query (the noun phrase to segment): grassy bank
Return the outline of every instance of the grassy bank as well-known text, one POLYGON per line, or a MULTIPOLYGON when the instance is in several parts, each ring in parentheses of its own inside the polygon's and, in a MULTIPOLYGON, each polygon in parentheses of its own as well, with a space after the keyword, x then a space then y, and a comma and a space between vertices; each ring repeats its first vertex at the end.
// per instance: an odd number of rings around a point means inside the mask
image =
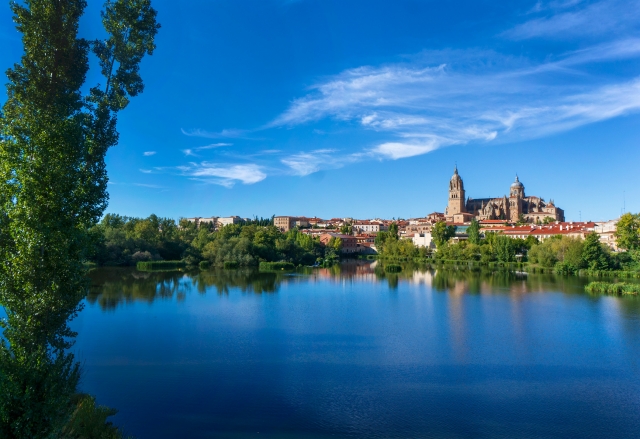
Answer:
POLYGON ((585 291, 591 294, 622 295, 620 296, 632 295, 636 295, 640 294, 640 284, 634 284, 622 282, 610 283, 612 282, 591 282, 585 287, 585 291))
POLYGON ((291 271, 295 269, 295 264, 288 262, 261 262, 259 265, 259 271, 291 271))
POLYGON ((156 270, 174 270, 185 267, 187 264, 183 261, 141 261, 136 264, 136 268, 141 271, 156 270))
POLYGON ((612 270, 580 270, 579 273, 580 276, 601 277, 627 278, 633 279, 634 278, 640 279, 640 271, 634 271, 612 270))

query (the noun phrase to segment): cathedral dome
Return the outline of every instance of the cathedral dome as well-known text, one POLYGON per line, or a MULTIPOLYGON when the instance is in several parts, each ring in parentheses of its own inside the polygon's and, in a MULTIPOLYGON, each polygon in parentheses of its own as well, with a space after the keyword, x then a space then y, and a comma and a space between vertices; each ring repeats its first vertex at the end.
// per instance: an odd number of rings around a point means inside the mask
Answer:
POLYGON ((451 179, 452 183, 454 181, 461 181, 461 178, 458 173, 457 167, 456 165, 454 172, 454 174, 451 179))
POLYGON ((517 174, 514 183, 512 183, 511 188, 513 189, 520 188, 524 188, 523 184, 520 182, 518 177, 517 174))

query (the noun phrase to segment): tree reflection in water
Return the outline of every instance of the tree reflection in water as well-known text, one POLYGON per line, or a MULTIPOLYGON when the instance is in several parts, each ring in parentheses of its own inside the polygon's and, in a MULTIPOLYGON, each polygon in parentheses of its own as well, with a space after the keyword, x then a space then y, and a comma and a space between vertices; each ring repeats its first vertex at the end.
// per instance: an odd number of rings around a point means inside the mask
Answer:
POLYGON ((237 289, 245 293, 253 293, 257 294, 277 292, 279 281, 286 274, 274 273, 264 273, 253 270, 222 270, 185 272, 181 271, 139 271, 132 269, 113 268, 93 270, 90 274, 91 282, 91 288, 86 300, 91 304, 97 303, 103 309, 115 309, 119 304, 140 301, 151 303, 158 299, 169 299, 174 297, 178 300, 183 300, 187 293, 194 290, 203 295, 214 287, 218 294, 228 294, 231 289, 237 289))
POLYGON ((252 294, 277 293, 281 283, 325 280, 329 282, 342 282, 346 280, 387 283, 390 291, 396 291, 404 284, 422 284, 436 291, 458 294, 519 294, 555 291, 573 294, 584 294, 584 286, 591 279, 551 274, 530 274, 504 269, 491 269, 475 267, 436 266, 404 264, 401 273, 386 273, 382 261, 349 261, 329 268, 314 269, 308 268, 294 273, 280 272, 260 272, 255 270, 163 271, 137 271, 131 268, 105 268, 93 270, 90 274, 91 288, 87 298, 88 303, 97 304, 104 310, 116 309, 120 304, 138 301, 151 303, 155 300, 170 299, 183 300, 190 291, 205 294, 213 291, 225 295, 234 290, 252 294))

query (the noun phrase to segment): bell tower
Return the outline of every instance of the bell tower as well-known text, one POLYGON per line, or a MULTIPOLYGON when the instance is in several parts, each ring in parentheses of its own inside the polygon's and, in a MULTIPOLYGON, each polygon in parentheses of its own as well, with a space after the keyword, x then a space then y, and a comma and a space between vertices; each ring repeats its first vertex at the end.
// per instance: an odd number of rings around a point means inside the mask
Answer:
POLYGON ((453 215, 466 212, 465 205, 465 192, 463 182, 458 173, 457 164, 453 175, 450 181, 448 205, 445 213, 448 218, 452 218, 453 215))
POLYGON ((524 186, 519 180, 517 174, 515 180, 510 187, 509 210, 509 217, 511 221, 516 222, 518 221, 520 216, 523 212, 523 200, 525 196, 524 186))

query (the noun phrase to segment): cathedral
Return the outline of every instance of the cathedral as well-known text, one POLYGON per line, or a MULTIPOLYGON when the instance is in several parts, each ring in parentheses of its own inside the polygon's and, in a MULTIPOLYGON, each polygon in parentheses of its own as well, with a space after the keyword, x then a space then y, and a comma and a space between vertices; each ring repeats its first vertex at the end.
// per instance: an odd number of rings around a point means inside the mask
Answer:
POLYGON ((538 224, 543 222, 548 216, 555 221, 564 221, 564 211, 554 205, 553 201, 545 202, 542 198, 534 196, 526 196, 524 186, 517 177, 510 187, 509 196, 504 195, 500 198, 485 198, 479 199, 465 198, 465 192, 464 185, 456 167, 453 176, 450 181, 448 205, 445 212, 447 222, 462 223, 470 221, 474 218, 478 220, 501 220, 516 222, 522 217, 526 222, 538 224))

